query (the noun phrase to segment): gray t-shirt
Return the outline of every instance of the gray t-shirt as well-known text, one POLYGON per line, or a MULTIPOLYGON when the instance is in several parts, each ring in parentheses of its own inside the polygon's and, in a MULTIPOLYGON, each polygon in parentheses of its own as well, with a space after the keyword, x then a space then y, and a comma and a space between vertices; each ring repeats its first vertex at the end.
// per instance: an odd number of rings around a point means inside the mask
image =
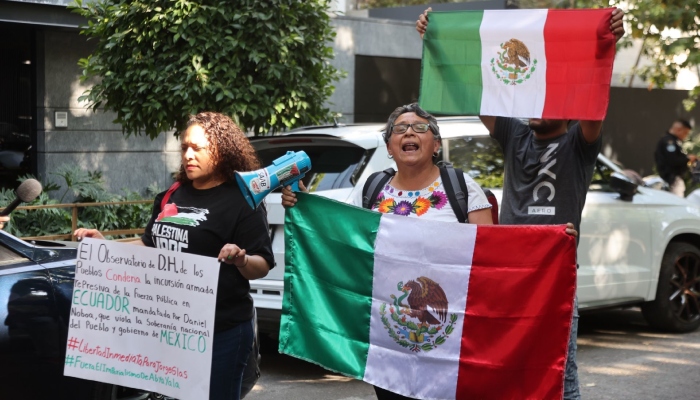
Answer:
POLYGON ((553 139, 543 140, 536 139, 530 128, 518 119, 498 117, 496 121, 493 137, 500 143, 505 156, 505 167, 504 188, 500 216, 500 223, 517 225, 524 224, 537 225, 574 223, 575 228, 579 230, 582 212, 588 188, 591 181, 596 160, 601 148, 602 140, 600 136, 593 144, 586 144, 579 123, 574 124, 567 133, 553 139))

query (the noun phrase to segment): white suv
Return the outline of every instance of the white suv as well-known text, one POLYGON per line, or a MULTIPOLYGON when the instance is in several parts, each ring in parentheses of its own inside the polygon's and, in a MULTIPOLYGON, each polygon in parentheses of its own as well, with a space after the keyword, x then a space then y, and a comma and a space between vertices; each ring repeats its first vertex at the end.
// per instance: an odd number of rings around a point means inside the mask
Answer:
MULTIPOLYGON (((579 306, 582 311, 615 306, 641 305, 646 320, 656 328, 674 331, 690 331, 700 327, 700 207, 667 192, 635 185, 625 178, 623 170, 600 154, 583 212, 578 257, 578 292, 579 306)), ((382 138, 383 124, 345 126, 324 126, 300 129, 278 136, 252 138, 252 142, 265 166, 289 150, 304 150, 312 160, 312 170, 305 178, 306 186, 316 194, 346 202, 356 197, 369 175, 396 165, 387 156, 387 150, 382 138)), ((491 189, 500 201, 503 176, 503 155, 499 146, 477 118, 445 118, 438 120, 442 138, 442 158, 471 175, 482 187, 491 189)), ((257 307, 261 332, 277 334, 282 304, 284 268, 284 211, 279 193, 273 193, 266 197, 273 249, 277 265, 266 278, 251 281, 251 293, 257 307)))

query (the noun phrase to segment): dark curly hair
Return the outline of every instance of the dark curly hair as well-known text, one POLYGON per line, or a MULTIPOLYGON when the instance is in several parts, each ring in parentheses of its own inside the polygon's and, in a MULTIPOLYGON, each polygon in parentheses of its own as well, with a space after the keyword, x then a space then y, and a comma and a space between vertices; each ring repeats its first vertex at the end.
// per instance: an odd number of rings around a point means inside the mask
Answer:
MULTIPOLYGON (((220 113, 212 112, 202 112, 195 115, 191 115, 186 126, 198 125, 203 129, 211 145, 208 150, 214 163, 214 174, 226 180, 235 182, 235 171, 245 172, 255 170, 261 167, 257 154, 246 136, 230 117, 220 113)), ((182 183, 189 182, 185 172, 184 166, 181 165, 180 170, 175 179, 182 183)))

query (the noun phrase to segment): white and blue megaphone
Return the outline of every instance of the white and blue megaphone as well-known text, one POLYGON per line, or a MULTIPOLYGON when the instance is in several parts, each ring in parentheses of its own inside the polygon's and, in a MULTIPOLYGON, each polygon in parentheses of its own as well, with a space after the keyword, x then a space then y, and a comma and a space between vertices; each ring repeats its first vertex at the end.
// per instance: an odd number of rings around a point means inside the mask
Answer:
POLYGON ((304 177, 306 173, 311 169, 311 162, 307 154, 303 151, 294 152, 289 150, 285 155, 274 160, 272 164, 265 168, 254 171, 246 172, 235 172, 236 176, 237 182, 241 191, 249 205, 254 209, 260 204, 266 195, 281 186, 291 185, 294 191, 299 191, 298 181, 304 177))

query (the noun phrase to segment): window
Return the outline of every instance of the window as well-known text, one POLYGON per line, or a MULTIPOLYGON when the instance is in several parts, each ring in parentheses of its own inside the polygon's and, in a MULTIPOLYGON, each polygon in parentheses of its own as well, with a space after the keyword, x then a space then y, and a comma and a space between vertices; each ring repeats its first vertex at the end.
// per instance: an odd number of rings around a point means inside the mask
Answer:
POLYGON ((32 32, 23 28, 11 26, 0 26, 0 81, 0 187, 14 188, 18 176, 25 175, 31 171, 32 139, 34 132, 33 114, 34 110, 32 104, 33 83, 32 72, 34 67, 31 52, 32 32))
POLYGON ((444 153, 445 159, 453 164, 455 168, 460 168, 478 183, 481 187, 488 188, 503 188, 504 164, 503 153, 497 142, 489 136, 467 136, 451 139, 447 139, 444 153))
POLYGON ((28 259, 18 254, 0 244, 0 266, 13 264, 28 261, 28 259))
POLYGON ((310 192, 334 189, 354 187, 356 180, 364 166, 365 160, 369 158, 371 152, 359 147, 335 146, 326 145, 292 146, 287 145, 282 148, 270 148, 257 151, 263 166, 271 165, 274 160, 284 155, 288 151, 305 151, 311 160, 312 170, 304 177, 303 182, 310 192))

